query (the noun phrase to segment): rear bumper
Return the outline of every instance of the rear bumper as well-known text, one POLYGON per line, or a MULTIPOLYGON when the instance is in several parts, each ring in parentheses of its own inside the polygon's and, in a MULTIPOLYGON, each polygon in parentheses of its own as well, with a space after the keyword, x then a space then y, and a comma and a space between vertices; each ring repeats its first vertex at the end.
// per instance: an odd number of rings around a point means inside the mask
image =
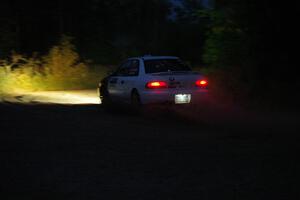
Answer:
POLYGON ((208 90, 206 89, 198 88, 200 89, 188 90, 178 90, 174 91, 166 90, 145 90, 141 92, 140 93, 141 104, 162 104, 164 103, 175 104, 175 95, 178 94, 191 94, 191 100, 190 104, 197 104, 201 102, 203 100, 207 98, 208 94, 208 90))

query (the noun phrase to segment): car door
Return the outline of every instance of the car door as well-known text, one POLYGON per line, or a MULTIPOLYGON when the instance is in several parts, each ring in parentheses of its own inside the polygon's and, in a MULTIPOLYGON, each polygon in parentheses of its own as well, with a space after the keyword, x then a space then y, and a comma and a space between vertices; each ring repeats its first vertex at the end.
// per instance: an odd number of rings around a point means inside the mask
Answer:
POLYGON ((122 101, 129 103, 131 100, 131 92, 134 87, 135 89, 136 82, 139 75, 139 67, 140 63, 138 59, 132 59, 130 63, 126 67, 126 73, 123 74, 121 78, 120 76, 121 85, 123 93, 122 96, 122 101))
POLYGON ((128 60, 124 62, 123 62, 114 74, 110 76, 107 87, 111 98, 114 101, 122 101, 123 98, 124 100, 124 85, 123 87, 124 82, 123 77, 128 73, 128 69, 131 62, 132 61, 128 60))

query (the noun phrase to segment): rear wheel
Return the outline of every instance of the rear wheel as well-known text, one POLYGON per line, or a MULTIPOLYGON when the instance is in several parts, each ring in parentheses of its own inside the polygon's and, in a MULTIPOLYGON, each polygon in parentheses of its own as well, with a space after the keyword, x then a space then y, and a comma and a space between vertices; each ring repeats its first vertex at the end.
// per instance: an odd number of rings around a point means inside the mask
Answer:
POLYGON ((139 94, 137 90, 133 90, 131 96, 131 106, 132 110, 136 112, 136 111, 140 111, 142 106, 141 107, 141 102, 139 94))

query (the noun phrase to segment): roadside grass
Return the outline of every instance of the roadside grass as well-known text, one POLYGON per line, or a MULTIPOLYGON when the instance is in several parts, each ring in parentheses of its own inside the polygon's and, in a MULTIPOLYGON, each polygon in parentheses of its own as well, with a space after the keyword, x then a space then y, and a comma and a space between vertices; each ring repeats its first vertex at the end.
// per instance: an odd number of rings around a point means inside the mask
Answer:
POLYGON ((33 55, 32 57, 28 57, 14 53, 13 53, 9 59, 3 60, 0 61, 0 93, 11 93, 29 91, 40 91, 63 90, 74 90, 96 88, 99 82, 107 73, 109 67, 88 64, 80 59, 79 55, 68 37, 64 37, 59 44, 51 48, 48 54, 44 56, 39 56, 33 55))

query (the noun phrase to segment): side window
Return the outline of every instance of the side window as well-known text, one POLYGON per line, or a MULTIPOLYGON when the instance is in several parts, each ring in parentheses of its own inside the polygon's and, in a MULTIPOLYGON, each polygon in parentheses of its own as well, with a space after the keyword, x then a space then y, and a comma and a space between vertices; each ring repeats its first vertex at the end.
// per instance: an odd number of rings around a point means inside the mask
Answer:
POLYGON ((118 76, 138 76, 139 72, 139 60, 129 60, 122 64, 121 65, 117 71, 116 74, 118 76))
POLYGON ((126 76, 127 73, 128 75, 128 69, 131 63, 131 61, 125 61, 124 63, 120 65, 120 66, 116 72, 116 75, 119 76, 126 76))
POLYGON ((139 74, 139 60, 132 60, 131 64, 130 64, 128 72, 128 76, 138 76, 139 74))

